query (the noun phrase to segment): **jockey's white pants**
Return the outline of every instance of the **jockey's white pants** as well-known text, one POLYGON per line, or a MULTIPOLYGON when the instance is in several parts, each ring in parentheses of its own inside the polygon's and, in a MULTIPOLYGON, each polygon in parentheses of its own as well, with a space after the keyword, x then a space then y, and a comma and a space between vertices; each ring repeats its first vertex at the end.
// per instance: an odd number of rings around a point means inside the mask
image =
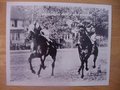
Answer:
POLYGON ((95 43, 96 39, 96 34, 93 34, 90 38, 93 45, 95 43))
POLYGON ((32 52, 34 51, 34 42, 31 42, 31 43, 30 47, 32 52))

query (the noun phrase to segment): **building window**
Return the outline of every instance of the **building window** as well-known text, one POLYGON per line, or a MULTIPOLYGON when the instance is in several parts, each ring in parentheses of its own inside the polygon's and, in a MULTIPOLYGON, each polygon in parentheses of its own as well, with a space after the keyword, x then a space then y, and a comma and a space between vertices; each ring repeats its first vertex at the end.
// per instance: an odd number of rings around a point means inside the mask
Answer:
POLYGON ((15 27, 17 27, 17 20, 13 21, 15 22, 15 27))
POLYGON ((17 22, 18 26, 16 27, 23 27, 23 21, 20 20, 17 22))
POLYGON ((18 40, 18 36, 16 32, 16 38, 15 36, 16 40, 18 40))
POLYGON ((20 33, 18 33, 18 40, 20 40, 20 33))
POLYGON ((16 33, 16 40, 20 40, 20 33, 16 33))
POLYGON ((15 21, 11 20, 11 26, 14 27, 14 22, 15 21))
POLYGON ((12 33, 12 40, 14 40, 14 33, 12 33))

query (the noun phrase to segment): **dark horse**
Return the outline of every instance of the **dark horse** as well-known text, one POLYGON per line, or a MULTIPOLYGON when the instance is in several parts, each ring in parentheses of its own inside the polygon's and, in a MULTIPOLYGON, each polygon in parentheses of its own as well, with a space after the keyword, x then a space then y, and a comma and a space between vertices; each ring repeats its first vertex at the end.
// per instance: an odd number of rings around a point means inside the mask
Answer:
POLYGON ((46 38, 41 35, 36 36, 31 30, 28 34, 28 36, 26 40, 30 40, 35 41, 36 39, 36 48, 35 46, 36 52, 31 53, 29 59, 28 59, 30 66, 30 68, 33 74, 34 73, 35 74, 36 73, 34 69, 33 68, 32 63, 32 59, 35 58, 40 58, 41 62, 41 64, 38 72, 37 75, 40 76, 41 69, 45 69, 46 67, 44 64, 44 62, 47 56, 50 55, 51 56, 53 60, 52 65, 52 75, 51 73, 52 77, 54 74, 54 70, 56 58, 57 50, 57 44, 54 42, 56 41, 54 41, 48 45, 48 42, 46 38))
POLYGON ((79 75, 81 70, 82 72, 81 78, 85 77, 84 76, 84 64, 86 67, 87 72, 88 70, 88 60, 91 55, 94 55, 94 60, 93 61, 94 63, 93 68, 97 67, 96 66, 96 61, 98 54, 98 48, 96 44, 92 45, 92 43, 89 36, 87 35, 86 28, 83 26, 79 26, 79 33, 78 34, 79 38, 78 39, 80 43, 78 44, 77 44, 79 55, 81 61, 81 65, 78 71, 79 75))

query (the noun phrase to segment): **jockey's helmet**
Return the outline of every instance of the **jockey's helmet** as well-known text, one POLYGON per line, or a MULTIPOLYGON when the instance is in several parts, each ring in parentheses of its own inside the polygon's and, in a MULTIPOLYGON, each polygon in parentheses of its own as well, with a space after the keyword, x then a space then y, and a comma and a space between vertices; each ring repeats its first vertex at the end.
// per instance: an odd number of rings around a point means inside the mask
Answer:
POLYGON ((90 27, 92 25, 92 21, 90 20, 87 20, 83 21, 83 23, 86 27, 90 27))

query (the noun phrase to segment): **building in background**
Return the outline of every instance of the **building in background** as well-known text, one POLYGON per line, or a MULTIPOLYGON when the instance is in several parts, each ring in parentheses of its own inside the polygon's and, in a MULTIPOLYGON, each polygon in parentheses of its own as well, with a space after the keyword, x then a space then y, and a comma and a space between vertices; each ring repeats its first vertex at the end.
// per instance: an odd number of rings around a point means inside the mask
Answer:
POLYGON ((20 8, 15 7, 14 9, 14 6, 11 10, 10 26, 10 49, 13 50, 17 50, 24 49, 25 43, 24 45, 25 36, 25 32, 24 25, 25 27, 24 23, 25 25, 24 17, 24 13, 23 12, 18 9, 20 8))

